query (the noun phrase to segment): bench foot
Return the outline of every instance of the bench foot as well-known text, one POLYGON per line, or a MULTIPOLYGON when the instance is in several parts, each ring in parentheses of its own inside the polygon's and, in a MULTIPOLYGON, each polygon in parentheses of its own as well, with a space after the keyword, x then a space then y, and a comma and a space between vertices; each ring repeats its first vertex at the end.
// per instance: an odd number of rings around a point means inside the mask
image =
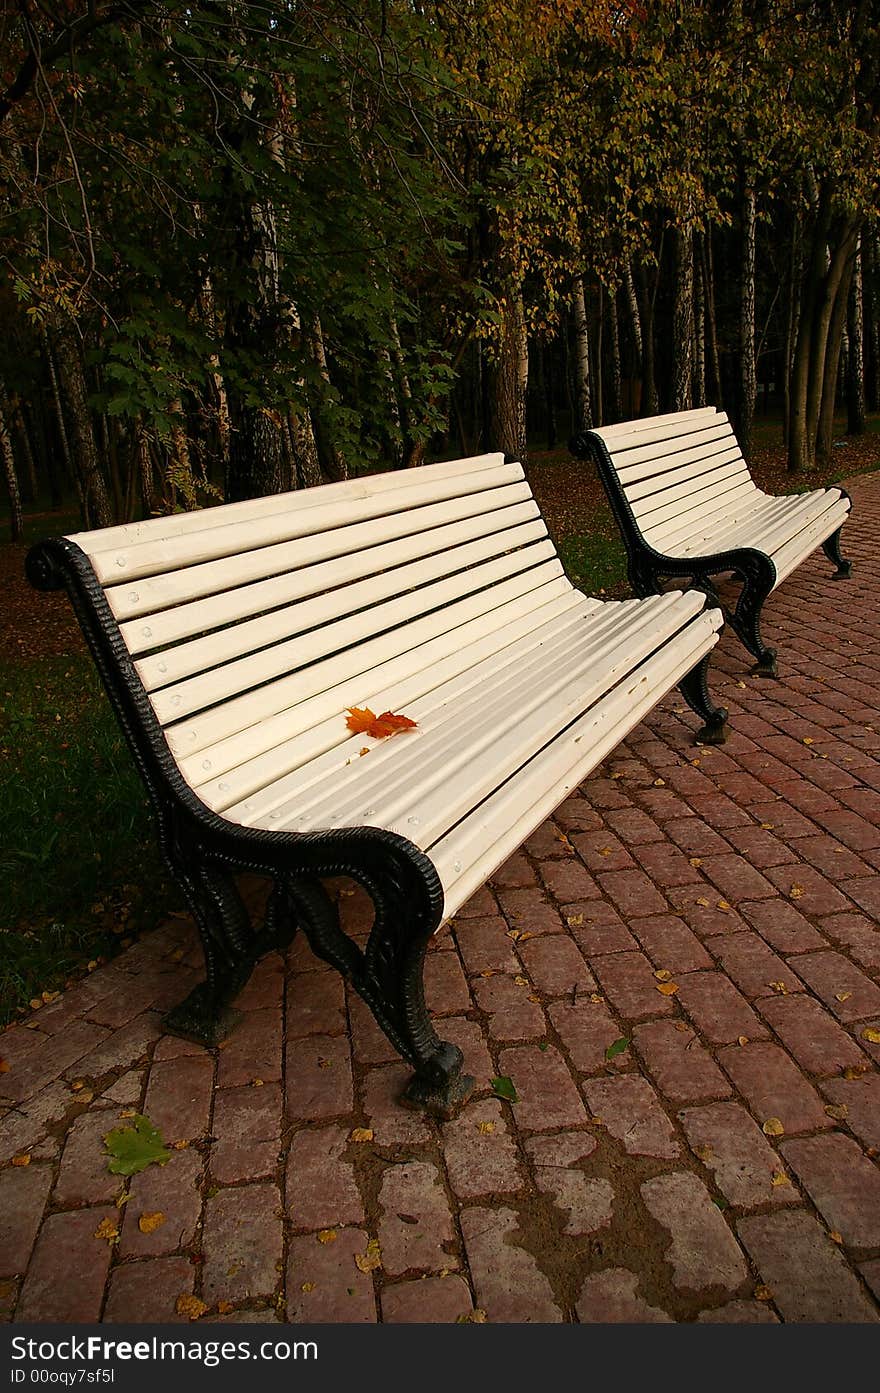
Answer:
POLYGON ((404 1092, 403 1101, 411 1106, 425 1111, 443 1120, 450 1120, 471 1096, 475 1088, 475 1078, 460 1072, 464 1057, 457 1046, 445 1042, 431 1061, 417 1071, 404 1092))
POLYGON ((841 529, 840 528, 822 543, 822 548, 828 558, 837 568, 831 579, 836 580, 851 579, 852 571, 852 562, 842 556, 840 548, 841 529))
POLYGON ((767 649, 762 652, 757 663, 750 669, 751 675, 776 679, 779 678, 776 649, 767 649))
POLYGON ((169 1010, 163 1018, 163 1027, 167 1033, 193 1042, 208 1048, 214 1048, 229 1036, 242 1017, 242 1013, 228 1005, 217 1007, 214 997, 205 983, 201 983, 180 1003, 169 1010))

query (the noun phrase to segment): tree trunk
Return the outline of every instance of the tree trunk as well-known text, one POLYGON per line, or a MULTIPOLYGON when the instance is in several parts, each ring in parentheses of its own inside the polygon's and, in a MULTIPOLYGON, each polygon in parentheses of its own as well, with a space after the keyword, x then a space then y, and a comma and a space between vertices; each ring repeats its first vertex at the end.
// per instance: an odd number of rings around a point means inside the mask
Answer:
POLYGON ((643 343, 642 324, 637 295, 633 277, 631 263, 627 260, 624 267, 623 278, 623 283, 630 315, 630 324, 637 360, 634 367, 637 374, 641 371, 643 351, 643 343))
POLYGON ((847 319, 847 313, 853 269, 853 263, 851 259, 846 265, 834 302, 830 319, 826 352, 826 362, 820 402, 816 449, 817 461, 824 466, 830 463, 832 457, 837 383, 841 353, 841 347, 847 319))
POLYGON ((740 351, 740 385, 737 430, 739 443, 746 461, 750 459, 756 395, 755 314, 756 195, 753 188, 746 186, 743 193, 742 208, 739 347, 740 351))
POLYGON ((700 260, 700 270, 703 287, 703 302, 705 317, 708 365, 711 384, 707 383, 707 397, 711 391, 711 402, 719 408, 723 408, 723 397, 719 356, 714 284, 714 271, 712 249, 712 235, 710 227, 699 240, 700 260))
POLYGON ((23 532, 23 523, 21 499, 10 432, 7 420, 4 397, 0 393, 0 456, 2 456, 4 474, 9 500, 11 541, 15 543, 21 540, 23 532))
MULTIPOLYGON (((312 414, 312 422, 319 456, 324 462, 328 478, 339 481, 348 478, 348 464, 332 435, 326 415, 318 403, 312 414)), ((319 316, 315 314, 312 319, 309 336, 309 345, 313 359, 318 368, 321 379, 327 389, 332 386, 327 359, 323 330, 319 316)), ((293 457, 297 456, 296 449, 293 457)))
POLYGON ((643 374, 642 415, 649 417, 657 414, 659 406, 655 364, 654 329, 654 308, 657 289, 659 282, 659 264, 662 258, 663 246, 661 237, 661 245, 658 254, 658 269, 653 288, 649 291, 644 267, 640 264, 638 270, 640 288, 642 292, 643 366, 643 374))
POLYGON ((610 292, 608 299, 609 332, 611 343, 611 404, 612 420, 619 421, 623 418, 622 391, 622 373, 620 343, 619 324, 616 292, 610 292))
POLYGON ((107 485, 100 466, 87 399, 87 390, 80 351, 71 326, 66 324, 60 326, 56 338, 59 374, 70 417, 75 474, 79 482, 85 527, 91 528, 108 526, 112 520, 107 485))
POLYGON ((578 275, 575 280, 572 307, 574 330, 575 433, 588 430, 593 427, 593 417, 590 372, 589 330, 585 299, 583 277, 578 275))
POLYGON ((692 407, 693 329, 693 236, 689 227, 676 228, 674 237, 675 257, 675 271, 672 346, 673 361, 672 406, 673 411, 685 411, 692 407))
POLYGON ((694 274, 694 332, 693 403, 695 407, 703 407, 706 403, 706 342, 705 325, 706 321, 704 301, 703 281, 698 260, 695 259, 694 274))
POLYGON ((851 435, 863 434, 865 430, 864 330, 862 264, 861 245, 857 244, 852 273, 848 306, 847 433, 851 435))
POLYGON ((520 286, 511 284, 504 299, 499 341, 490 366, 490 434, 493 448, 521 461, 525 465, 527 461, 526 418, 526 394, 528 382, 528 348, 527 331, 520 286))
POLYGON ((873 230, 866 240, 866 285, 867 293, 865 297, 868 323, 867 341, 869 348, 869 371, 867 375, 867 396, 868 404, 872 410, 880 410, 880 236, 873 230))

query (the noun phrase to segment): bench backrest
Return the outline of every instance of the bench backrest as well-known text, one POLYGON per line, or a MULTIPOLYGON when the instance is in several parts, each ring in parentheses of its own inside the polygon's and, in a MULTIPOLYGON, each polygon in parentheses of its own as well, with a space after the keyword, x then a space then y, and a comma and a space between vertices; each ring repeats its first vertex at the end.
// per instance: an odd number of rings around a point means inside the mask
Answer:
POLYGON ((674 555, 678 544, 698 531, 706 531, 762 496, 750 474, 726 414, 712 406, 594 429, 607 451, 606 468, 629 507, 643 539, 661 554, 674 555))
POLYGON ((477 638, 502 646, 510 624, 571 591, 520 465, 489 454, 83 533, 69 537, 86 553, 183 777, 218 811, 224 806, 223 772, 264 752, 278 765, 278 743, 285 742, 289 769, 345 732, 339 713, 356 698, 359 674, 369 675, 373 692, 442 660, 477 638))

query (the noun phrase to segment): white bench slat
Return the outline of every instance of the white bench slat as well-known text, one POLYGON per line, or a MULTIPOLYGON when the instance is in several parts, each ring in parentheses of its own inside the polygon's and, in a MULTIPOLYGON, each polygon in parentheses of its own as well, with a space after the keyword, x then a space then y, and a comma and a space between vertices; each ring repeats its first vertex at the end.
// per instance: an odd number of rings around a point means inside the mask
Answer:
POLYGON ((413 718, 437 700, 436 692, 461 677, 463 691, 476 680, 479 669, 522 657, 539 645, 554 642, 570 643, 585 616, 602 604, 572 593, 508 622, 501 631, 495 630, 468 643, 461 630, 454 650, 442 656, 426 654, 421 666, 401 679, 389 674, 392 663, 341 685, 302 705, 315 709, 303 714, 300 706, 286 713, 272 744, 251 758, 244 758, 241 750, 248 732, 237 740, 227 742, 229 758, 235 761, 224 771, 216 754, 212 762, 222 773, 204 783, 198 761, 193 759, 193 788, 210 807, 244 823, 270 812, 297 789, 299 767, 347 741, 346 757, 360 757, 359 750, 376 748, 379 742, 364 734, 353 736, 345 726, 345 713, 352 707, 403 712, 413 718))
POLYGON ((508 613, 507 604, 514 601, 536 607, 574 589, 557 562, 545 565, 543 580, 528 572, 493 587, 494 606, 488 607, 485 594, 470 595, 447 608, 408 623, 406 633, 383 634, 308 667, 285 675, 275 682, 243 694, 193 718, 168 727, 164 734, 173 753, 181 759, 280 713, 298 703, 357 674, 366 673, 392 659, 416 663, 421 660, 421 647, 439 635, 454 634, 470 621, 478 621, 491 628, 508 613))
POLYGON ((692 428, 699 428, 703 422, 711 420, 716 421, 720 418, 727 422, 726 413, 719 412, 713 407, 703 407, 680 412, 667 413, 642 420, 632 420, 595 428, 595 433, 609 442, 613 441, 616 449, 621 441, 630 435, 637 434, 646 439, 664 439, 692 428))
POLYGON ((780 585, 796 567, 803 560, 846 521, 849 514, 849 501, 841 498, 830 508, 788 542, 774 552, 773 559, 777 572, 776 586, 780 585))
MULTIPOLYGON (((342 502, 323 502, 303 510, 292 508, 232 525, 228 521, 180 536, 96 552, 89 557, 100 581, 107 586, 123 579, 132 581, 180 566, 189 566, 339 527, 390 513, 406 513, 423 505, 514 482, 523 477, 521 465, 502 465, 472 474, 459 474, 440 480, 405 477, 394 490, 386 488, 362 497, 350 497, 342 502)), ((221 510, 211 510, 204 516, 216 515, 221 510)))
MULTIPOLYGON (((421 548, 428 549, 442 528, 460 525, 463 539, 484 534, 483 525, 504 526, 540 515, 527 484, 523 481, 493 490, 467 495, 400 514, 393 514, 230 557, 143 579, 133 589, 130 584, 108 588, 104 595, 119 622, 149 615, 155 642, 168 642, 186 634, 214 627, 216 614, 234 619, 273 605, 275 588, 298 585, 300 596, 316 592, 328 583, 333 564, 339 567, 339 583, 395 563, 382 548, 396 542, 402 550, 411 547, 415 556, 421 548)), ((121 625, 133 652, 136 641, 136 628, 131 622, 121 625)))
POLYGON ((693 508, 676 512, 671 518, 661 521, 645 531, 645 538, 659 553, 669 555, 689 554, 692 543, 699 548, 705 540, 733 524, 749 519, 763 507, 763 499, 743 484, 735 482, 716 496, 695 495, 693 508))
MULTIPOLYGON (((550 629, 574 607, 581 596, 565 581, 557 580, 539 591, 526 593, 493 610, 416 644, 402 654, 370 666, 362 666, 366 645, 351 651, 350 670, 320 690, 214 742, 197 748, 189 741, 190 754, 177 755, 182 774, 195 790, 216 788, 217 796, 226 796, 228 789, 218 787, 229 770, 247 779, 251 768, 259 771, 276 756, 284 760, 286 746, 303 732, 332 714, 355 706, 376 709, 382 693, 429 689, 434 673, 448 668, 450 674, 467 667, 472 649, 485 656, 503 647, 506 639, 514 640, 545 625, 550 629)), ((400 697, 387 699, 381 710, 399 710, 400 697)), ((267 781, 259 772, 254 774, 258 786, 267 781)))
MULTIPOLYGON (((368 612, 390 598, 497 557, 509 557, 511 573, 530 563, 531 544, 548 540, 542 518, 508 530, 494 532, 458 546, 441 548, 411 563, 384 570, 350 584, 336 587, 254 618, 230 625, 202 637, 183 642, 137 662, 137 670, 148 691, 213 668, 320 626, 326 626, 329 646, 337 646, 329 626, 337 619, 360 610, 369 611, 359 619, 358 637, 367 637, 382 619, 382 611, 368 612), (514 560, 513 550, 523 553, 514 560)), ((549 553, 546 546, 535 560, 545 559, 549 553)), ((320 655, 310 648, 312 660, 320 655)))
POLYGON ((655 492, 630 504, 633 514, 643 531, 668 520, 672 521, 685 512, 701 511, 711 506, 714 495, 737 493, 743 495, 750 495, 757 501, 761 496, 747 472, 737 465, 732 465, 703 476, 683 482, 671 488, 655 492))
MULTIPOLYGON (((725 519, 725 526, 707 535, 714 545, 725 550, 741 546, 755 547, 770 554, 797 528, 805 524, 819 512, 824 511, 828 504, 821 492, 817 494, 775 497, 764 495, 761 507, 756 513, 745 517, 731 516, 725 519)), ((688 551, 684 554, 691 554, 694 544, 704 550, 706 538, 701 539, 691 538, 688 543, 688 551)))
POLYGON ((299 797, 289 805, 289 824, 282 813, 271 825, 300 830, 329 826, 380 825, 402 831, 423 848, 540 748, 659 645, 671 642, 679 629, 702 607, 703 596, 674 594, 630 611, 638 620, 630 627, 622 614, 607 636, 594 645, 586 634, 583 646, 561 661, 555 653, 542 661, 540 653, 512 677, 503 671, 482 685, 471 699, 436 713, 412 739, 400 737, 397 751, 387 746, 373 763, 341 770, 326 788, 322 782, 317 798, 299 797))
POLYGON ((357 823, 362 808, 380 802, 394 790, 406 792, 425 778, 443 780, 451 771, 457 750, 465 750, 467 761, 480 739, 499 739, 505 729, 523 720, 532 703, 544 701, 549 713, 553 708, 554 690, 577 676, 584 692, 592 667, 604 663, 607 650, 620 643, 621 633, 631 636, 626 621, 636 613, 631 606, 623 610, 617 603, 576 620, 580 630, 574 641, 569 633, 558 634, 552 642, 535 644, 528 654, 500 654, 433 696, 420 717, 419 731, 401 741, 381 741, 366 765, 346 763, 345 752, 301 770, 291 800, 297 829, 357 823))
MULTIPOLYGON (((322 753, 290 770, 280 781, 282 787, 269 786, 245 800, 247 825, 261 826, 267 815, 274 826, 289 825, 297 830, 320 824, 329 815, 336 823, 337 809, 353 798, 356 805, 379 796, 392 782, 411 782, 413 766, 419 771, 427 753, 426 737, 458 710, 462 720, 480 720, 480 702, 486 703, 493 692, 507 691, 512 703, 518 692, 529 689, 529 676, 545 670, 551 654, 553 663, 571 666, 573 645, 583 637, 585 623, 598 617, 580 608, 566 626, 548 641, 533 633, 529 645, 517 644, 467 666, 438 686, 431 675, 420 684, 428 689, 408 702, 405 713, 418 722, 418 728, 392 740, 371 741, 368 737, 352 735, 346 728, 344 711, 338 711, 333 722, 332 742, 322 753), (295 810, 294 824, 286 823, 284 808, 295 810), (333 805, 330 814, 320 811, 328 800, 333 805), (370 750, 369 758, 359 756, 361 748, 370 750)), ((454 726, 443 734, 447 743, 455 733, 454 726)), ((464 743, 469 744, 473 732, 466 731, 464 743)))
MULTIPOLYGON (((747 467, 737 447, 733 447, 726 443, 721 443, 718 449, 710 454, 698 453, 694 459, 682 464, 672 461, 667 461, 668 468, 649 475, 642 475, 635 482, 627 484, 625 490, 626 496, 633 509, 640 500, 655 495, 659 497, 669 490, 702 477, 717 479, 722 471, 741 474, 750 479, 747 467)), ((689 451, 685 455, 690 456, 695 452, 689 451)))
POLYGON ((479 565, 464 573, 436 582, 408 595, 399 596, 375 606, 368 615, 356 614, 305 634, 150 693, 154 711, 162 725, 215 704, 298 668, 305 667, 369 636, 390 630, 394 652, 409 645, 406 625, 416 617, 483 590, 482 602, 487 608, 493 605, 492 587, 523 571, 533 587, 562 570, 549 540, 510 555, 479 565))
POLYGON ((236 526, 240 523, 294 511, 301 513, 311 508, 370 499, 381 493, 395 492, 410 481, 437 482, 462 475, 471 477, 502 465, 504 458, 500 451, 423 466, 413 471, 384 471, 286 493, 265 495, 256 498, 148 519, 140 522, 76 533, 68 535, 89 556, 115 548, 126 548, 143 542, 158 543, 223 525, 236 526))
POLYGON ((635 443, 630 449, 617 448, 614 455, 615 469, 622 484, 628 488, 641 480, 694 461, 702 460, 729 449, 734 449, 741 456, 738 445, 729 426, 715 423, 699 431, 646 445, 640 444, 640 437, 633 437, 635 443))
POLYGON ((526 764, 441 839, 427 848, 445 889, 445 918, 450 918, 525 839, 594 768, 616 748, 622 738, 656 705, 658 692, 667 690, 683 677, 715 643, 720 617, 717 610, 697 616, 680 635, 674 650, 668 645, 655 654, 622 684, 570 726, 565 733, 526 764))

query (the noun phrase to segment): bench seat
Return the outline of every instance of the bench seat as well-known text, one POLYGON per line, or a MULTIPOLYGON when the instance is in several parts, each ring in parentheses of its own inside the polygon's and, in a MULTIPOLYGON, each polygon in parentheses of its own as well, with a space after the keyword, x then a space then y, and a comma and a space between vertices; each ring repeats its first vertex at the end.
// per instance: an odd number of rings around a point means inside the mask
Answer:
POLYGON ((848 578, 852 567, 840 556, 839 534, 852 506, 844 489, 831 487, 785 496, 770 495, 756 487, 726 414, 712 407, 613 424, 582 433, 571 442, 571 450, 581 458, 594 458, 628 550, 630 581, 639 596, 658 592, 662 578, 689 576, 717 600, 709 578, 732 571, 745 581, 738 606, 727 618, 758 662, 755 671, 768 675, 776 674, 775 652, 764 646, 759 627, 761 606, 769 593, 821 544, 838 569, 835 578, 848 578))
POLYGON ((228 1029, 228 1006, 259 954, 302 927, 314 949, 348 975, 394 1043, 417 1067, 416 1098, 444 1111, 461 1098, 460 1055, 433 1034, 421 994, 421 963, 427 941, 670 689, 677 685, 705 722, 703 738, 722 739, 724 715, 711 705, 704 674, 723 619, 698 591, 613 602, 586 597, 568 582, 520 465, 486 455, 42 542, 28 557, 28 575, 42 588, 66 585, 158 813, 163 850, 190 903, 205 945, 208 983, 168 1016, 169 1028, 212 1042, 228 1029), (366 885, 377 910, 364 952, 344 935, 322 881, 347 874, 366 885), (265 927, 253 934, 231 878, 237 870, 257 871, 274 882, 265 927), (350 731, 346 716, 353 707, 406 715, 416 726, 384 739, 350 731))

